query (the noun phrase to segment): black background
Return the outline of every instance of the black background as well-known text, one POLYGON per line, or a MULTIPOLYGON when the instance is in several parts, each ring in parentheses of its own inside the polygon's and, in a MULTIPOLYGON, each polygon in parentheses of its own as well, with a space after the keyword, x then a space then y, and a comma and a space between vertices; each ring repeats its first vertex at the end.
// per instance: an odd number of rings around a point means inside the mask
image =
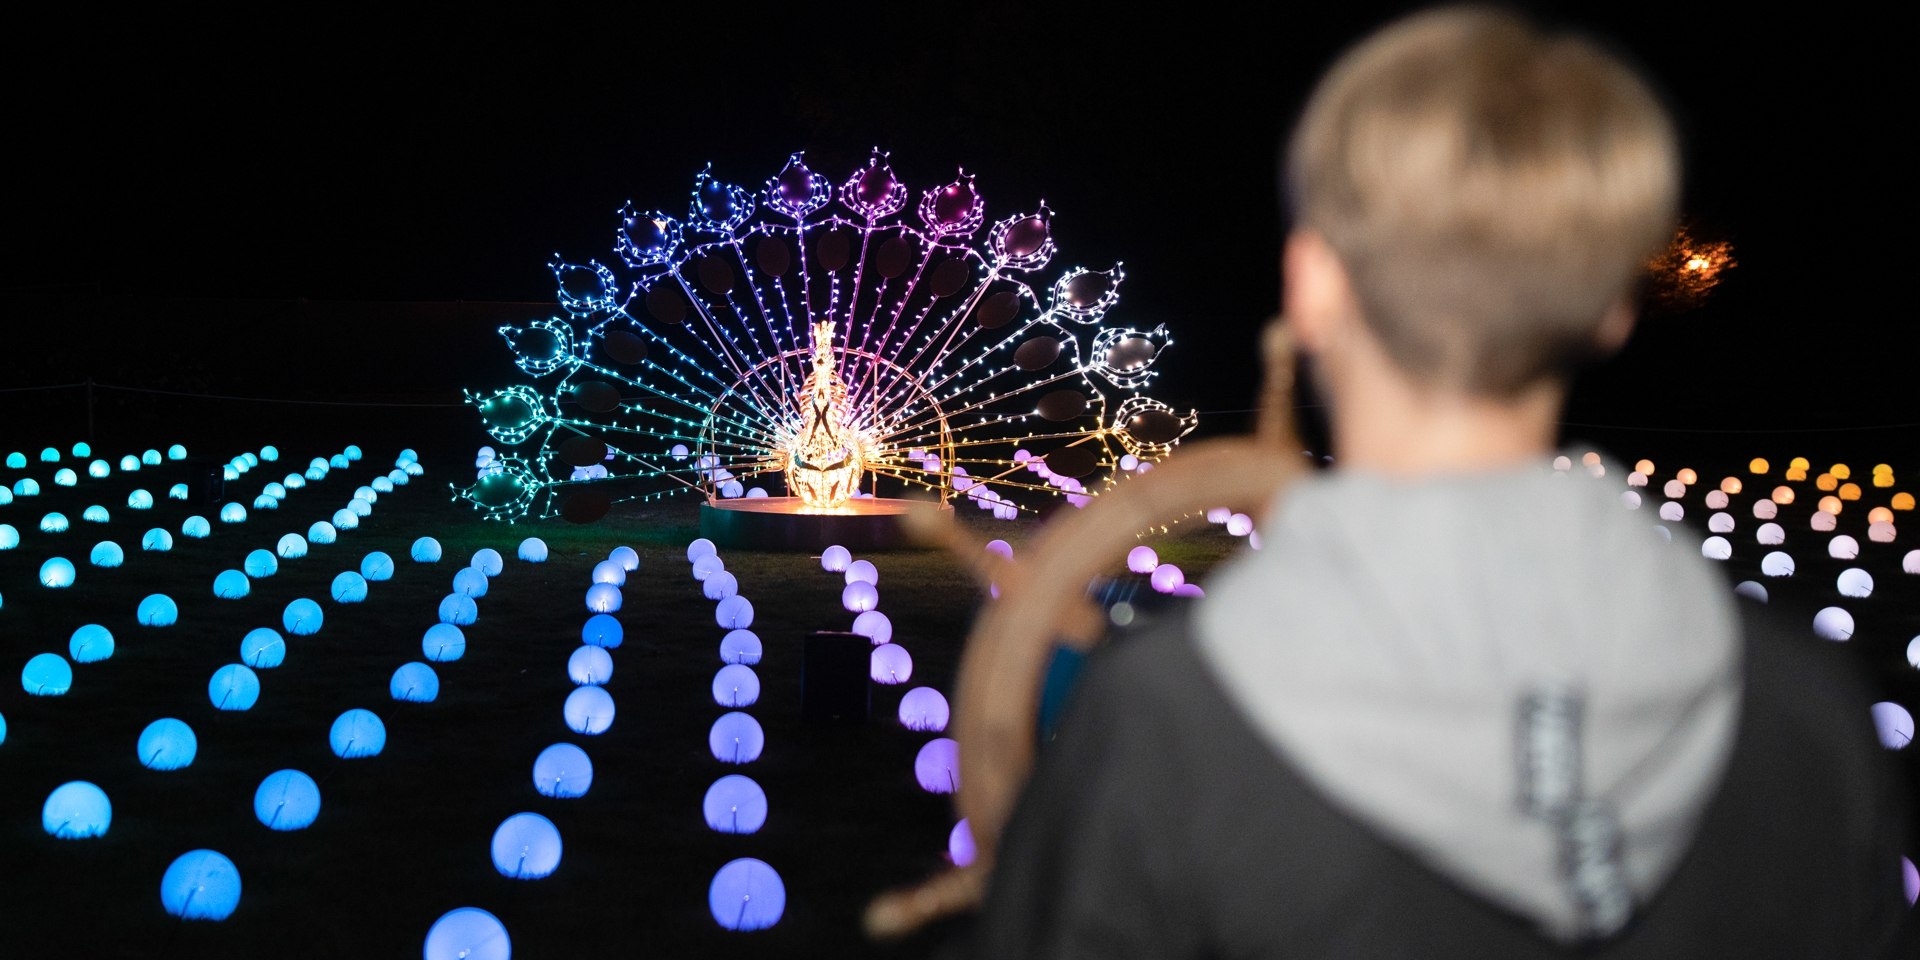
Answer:
MULTIPOLYGON (((544 306, 441 312, 437 321, 294 305, 357 301, 552 301, 548 256, 611 258, 613 213, 625 199, 679 213, 698 169, 756 189, 797 149, 837 183, 878 144, 917 190, 973 171, 994 219, 1048 200, 1064 265, 1127 263, 1120 318, 1137 326, 1166 322, 1178 338, 1155 394, 1183 408, 1243 409, 1256 383, 1251 334, 1278 302, 1275 148, 1315 75, 1347 44, 1404 6, 1041 9, 945 4, 758 12, 732 6, 632 7, 619 18, 564 12, 404 23, 358 16, 283 22, 111 16, 9 29, 0 66, 9 167, 1 296, 9 347, 0 350, 0 387, 81 380, 279 393, 494 386, 515 376, 491 331, 495 314, 539 316, 544 306), (271 301, 235 309, 198 298, 271 301)), ((1833 10, 1773 19, 1694 4, 1625 11, 1614 5, 1535 5, 1548 16, 1598 31, 1645 64, 1675 102, 1689 141, 1688 214, 1707 231, 1732 238, 1740 264, 1704 309, 1647 323, 1618 363, 1584 379, 1566 418, 1576 423, 1735 429, 1833 427, 1912 422, 1913 319, 1905 303, 1910 153, 1893 148, 1912 101, 1889 25, 1833 10)))

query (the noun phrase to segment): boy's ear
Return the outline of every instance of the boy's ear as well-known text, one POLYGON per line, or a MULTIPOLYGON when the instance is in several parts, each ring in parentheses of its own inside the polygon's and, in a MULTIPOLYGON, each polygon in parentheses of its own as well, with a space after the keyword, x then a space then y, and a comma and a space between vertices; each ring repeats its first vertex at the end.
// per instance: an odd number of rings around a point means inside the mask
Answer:
POLYGON ((1336 335, 1335 325, 1351 308, 1352 295, 1344 268, 1330 246, 1316 231, 1300 227, 1289 234, 1284 247, 1282 265, 1284 287, 1282 314, 1293 331, 1301 349, 1308 354, 1319 354, 1336 335))
POLYGON ((1625 298, 1612 302, 1594 332, 1594 344, 1600 356, 1610 356, 1623 347, 1633 330, 1637 320, 1636 311, 1625 298))

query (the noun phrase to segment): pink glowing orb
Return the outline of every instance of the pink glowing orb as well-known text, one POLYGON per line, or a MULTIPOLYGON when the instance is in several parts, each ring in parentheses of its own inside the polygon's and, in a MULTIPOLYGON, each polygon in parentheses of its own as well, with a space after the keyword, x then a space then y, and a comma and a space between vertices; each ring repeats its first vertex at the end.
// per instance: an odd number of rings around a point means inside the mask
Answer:
POLYGON ((1159 564, 1157 554, 1151 547, 1140 545, 1131 549, 1127 555, 1127 566, 1131 572, 1139 574, 1151 574, 1159 564))
POLYGON ((878 575, 876 566, 868 560, 857 560, 850 563, 845 572, 845 581, 849 584, 857 582, 863 582, 877 586, 878 575))
POLYGON ((905 683, 912 677, 912 658, 901 645, 890 643, 874 647, 870 660, 870 676, 873 681, 885 685, 893 685, 905 683))
POLYGON ((1920 575, 1920 549, 1910 551, 1903 556, 1902 569, 1905 574, 1920 575))
POLYGON ((1658 512, 1660 519, 1671 522, 1678 522, 1684 518, 1684 508, 1678 501, 1670 500, 1661 505, 1658 512))
POLYGON ((1552 467, 1555 471, 1564 472, 1569 471, 1572 465, 1572 461, 1568 456, 1561 455, 1553 458, 1552 463, 1552 467))
POLYGON ((1196 584, 1188 582, 1175 587, 1169 594, 1175 597, 1188 598, 1201 598, 1205 596, 1204 590, 1196 584))
POLYGON ((1221 507, 1217 507, 1206 510, 1205 516, 1208 522, 1214 524, 1224 524, 1232 516, 1232 512, 1229 508, 1221 507))
POLYGON ((1837 527, 1837 518, 1832 514, 1825 511, 1815 511, 1810 518, 1810 528, 1817 532, 1831 532, 1837 527))
MULTIPOLYGON (((975 843, 968 821, 963 818, 950 831, 948 850, 950 860, 958 867, 965 867, 973 864, 977 852, 975 843)), ((1906 866, 1911 875, 1912 867, 1910 863, 1906 866)), ((1914 898, 1910 892, 1909 897, 1910 904, 1914 898)))
POLYGON ((855 581, 847 584, 843 589, 841 600, 844 609, 850 612, 861 613, 874 610, 878 603, 878 592, 874 585, 865 581, 855 581))
POLYGON ((1911 907, 1920 899, 1920 871, 1910 859, 1903 856, 1901 862, 1904 894, 1911 907))
POLYGON ((902 697, 898 710, 899 721, 906 729, 923 732, 943 732, 950 720, 950 707, 948 701, 939 691, 929 687, 922 686, 911 689, 902 697))
POLYGON ((1249 515, 1242 513, 1233 513, 1226 522, 1227 531, 1232 535, 1238 537, 1245 536, 1253 532, 1254 522, 1249 515))
POLYGON ((1716 489, 1708 492, 1704 499, 1706 506, 1714 510, 1723 510, 1729 505, 1729 498, 1726 492, 1716 489))
POLYGON ((1179 567, 1173 564, 1168 563, 1156 566, 1150 576, 1150 583, 1155 590, 1162 593, 1169 593, 1185 583, 1184 573, 1179 567))
POLYGON ((1649 480, 1648 475, 1635 470, 1627 476, 1627 486, 1635 488, 1645 487, 1649 480))
POLYGON ((1752 514, 1756 519, 1767 520, 1772 520, 1776 518, 1778 513, 1778 505, 1770 499, 1755 500, 1752 509, 1752 514))
POLYGON ((850 632, 867 638, 875 645, 890 643, 893 633, 893 628, 889 618, 883 613, 876 610, 867 610, 858 614, 855 618, 850 632))
POLYGON ((929 741, 918 752, 914 764, 915 776, 920 786, 929 793, 948 794, 957 792, 960 773, 958 762, 958 743, 950 738, 940 737, 929 741))
POLYGON ((1880 543, 1892 543, 1896 538, 1896 527, 1889 521, 1878 521, 1871 524, 1868 529, 1868 539, 1873 542, 1880 543))
POLYGON ((1914 718, 1908 710, 1898 704, 1888 701, 1872 704, 1871 712, 1878 737, 1883 746, 1891 750, 1905 749, 1912 741, 1915 729, 1914 718))
POLYGON ((988 542, 984 547, 987 552, 996 554, 1008 560, 1013 559, 1013 548, 1006 540, 996 539, 988 542))
POLYGON ((1667 481, 1663 488, 1664 495, 1670 499, 1679 499, 1685 496, 1686 490, 1686 484, 1677 479, 1667 481))

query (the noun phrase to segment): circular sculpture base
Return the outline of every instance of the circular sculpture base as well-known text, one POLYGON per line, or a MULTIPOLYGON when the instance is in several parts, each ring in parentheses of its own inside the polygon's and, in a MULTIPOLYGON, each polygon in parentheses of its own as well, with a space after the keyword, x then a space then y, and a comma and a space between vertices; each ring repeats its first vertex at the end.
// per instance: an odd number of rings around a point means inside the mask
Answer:
POLYGON ((856 498, 835 509, 811 512, 798 497, 771 497, 711 501, 702 505, 700 513, 701 535, 723 548, 816 553, 835 543, 855 552, 912 548, 899 521, 908 509, 928 505, 921 501, 881 498, 856 498))

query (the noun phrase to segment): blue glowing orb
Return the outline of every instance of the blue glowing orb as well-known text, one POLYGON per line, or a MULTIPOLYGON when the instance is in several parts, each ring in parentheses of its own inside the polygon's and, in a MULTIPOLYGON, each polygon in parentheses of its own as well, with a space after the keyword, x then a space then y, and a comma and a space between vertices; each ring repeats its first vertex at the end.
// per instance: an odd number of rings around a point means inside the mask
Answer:
POLYGON ((78 663, 88 663, 106 660, 111 657, 115 649, 115 641, 110 631, 100 624, 86 624, 76 629, 70 637, 69 651, 72 661, 78 663))
POLYGON ((296 533, 287 533, 277 542, 275 551, 279 559, 297 559, 305 557, 308 551, 308 544, 305 538, 296 533))
POLYGON ((411 559, 416 562, 427 563, 437 563, 442 557, 442 548, 438 541, 431 537, 420 537, 412 545, 410 552, 411 559))
POLYGON ((39 523, 39 528, 42 532, 55 533, 63 532, 69 529, 69 521, 64 514, 57 512, 49 512, 42 517, 39 523))
POLYGON ((168 914, 186 920, 224 921, 235 911, 241 896, 242 884, 238 870, 228 858, 212 850, 199 849, 180 855, 166 870, 161 882, 161 901, 168 914))
POLYGON ((12 489, 14 495, 20 497, 38 496, 40 492, 40 487, 37 481, 31 478, 22 478, 15 483, 12 489))
POLYGON ((283 769, 267 776, 257 788, 253 805, 256 818, 271 830, 290 831, 304 829, 313 823, 321 809, 321 796, 316 782, 304 772, 292 769, 283 769))
POLYGON ((171 626, 177 621, 178 611, 176 603, 165 594, 153 594, 144 598, 139 604, 136 611, 136 620, 140 625, 150 627, 164 627, 171 626))
POLYGON ((8 454, 5 461, 6 467, 10 469, 22 469, 26 467, 28 462, 24 454, 20 452, 16 451, 8 454))
POLYGON ((764 732, 758 721, 749 714, 733 711, 721 715, 710 728, 709 745, 712 756, 723 762, 741 764, 752 762, 759 757, 764 746, 764 732))
POLYGON ((82 512, 82 520, 86 522, 101 523, 110 522, 110 513, 104 506, 95 504, 87 507, 82 512))
POLYGON ((283 483, 279 482, 269 482, 263 489, 263 495, 277 499, 284 499, 287 495, 287 489, 283 483))
POLYGON ((359 524, 359 518, 351 511, 344 508, 335 512, 331 519, 332 526, 337 530, 349 530, 357 528, 359 524))
MULTIPOLYGON (((164 462, 162 455, 158 449, 148 449, 142 453, 140 459, 142 464, 148 466, 160 465, 164 462)), ((85 454, 76 454, 76 456, 81 456, 85 454)))
POLYGON ((0 524, 0 550, 9 550, 16 549, 21 541, 18 529, 9 524, 0 524))
POLYGON ((378 716, 368 710, 356 708, 343 713, 334 721, 329 734, 329 743, 334 753, 342 759, 352 759, 376 756, 384 749, 386 734, 384 725, 378 716))
POLYGON ((72 668, 65 658, 53 653, 43 653, 35 656, 26 663, 21 675, 21 686, 27 694, 35 696, 60 696, 67 693, 72 684, 72 668))
POLYGON ((703 595, 708 599, 717 601, 736 595, 738 591, 737 578, 729 571, 720 571, 711 575, 702 583, 703 595))
POLYGON ((183 445, 175 444, 169 447, 167 451, 167 459, 176 461, 185 459, 188 455, 187 450, 183 445))
POLYGON ((151 493, 144 489, 136 489, 128 495, 127 505, 130 509, 141 510, 151 509, 154 503, 154 499, 151 493))
POLYGON ((604 688, 597 686, 579 686, 567 697, 563 706, 563 716, 568 727, 578 733, 585 735, 597 735, 604 732, 610 727, 615 715, 615 705, 612 697, 604 688))
POLYGON ((46 833, 60 839, 82 839, 102 836, 107 833, 112 819, 112 807, 107 795, 95 784, 84 781, 71 781, 58 787, 50 793, 43 807, 42 824, 46 833))
POLYGON ((461 626, 472 625, 477 619, 477 606, 472 598, 457 593, 449 595, 442 600, 438 608, 438 616, 441 622, 461 626))
POLYGON ((348 604, 365 602, 368 591, 368 581, 358 572, 346 571, 336 575, 330 586, 330 594, 335 603, 348 604))
POLYGON ((59 462, 61 455, 57 448, 47 447, 42 450, 39 455, 41 462, 59 462))
POLYGON ((610 680, 613 669, 613 660, 604 648, 592 645, 581 645, 568 658, 567 671, 570 679, 577 685, 603 685, 610 680))
POLYGON ((523 561, 533 563, 545 562, 548 558, 549 552, 547 545, 540 539, 531 537, 522 541, 517 550, 517 557, 523 561))
MULTIPOLYGON (((257 549, 250 552, 243 561, 243 571, 246 576, 254 578, 267 578, 276 574, 279 567, 277 553, 261 549, 257 549)), ((300 542, 301 553, 304 554, 304 542, 300 542)), ((286 546, 286 538, 282 537, 281 546, 286 546)), ((295 537, 290 533, 287 537, 295 537)))
POLYGON ((287 634, 298 636, 305 636, 317 633, 323 627, 324 617, 322 609, 316 601, 301 597, 289 603, 283 610, 283 627, 287 634))
POLYGON ((958 867, 970 866, 975 860, 977 853, 977 847, 971 832, 969 821, 963 818, 950 830, 948 851, 950 860, 958 867))
POLYGON ((142 538, 142 550, 150 552, 167 552, 171 550, 173 545, 172 535, 166 530, 159 528, 154 528, 147 531, 142 538))
POLYGON ((0 744, 4 744, 6 737, 7 727, 4 715, 0 713, 0 744))
POLYGON ((77 485, 77 475, 71 468, 61 468, 54 473, 53 480, 54 485, 62 487, 72 487, 77 485))
POLYGON ((343 454, 337 454, 328 460, 328 465, 330 469, 345 469, 350 466, 351 460, 343 454))
POLYGON ((173 500, 184 501, 189 498, 189 489, 185 483, 177 483, 168 488, 168 499, 173 500))
POLYGON ((945 730, 950 718, 950 709, 948 701, 939 691, 929 687, 921 686, 908 691, 901 699, 898 710, 899 721, 906 729, 922 732, 940 732, 945 730))
POLYGON ((765 862, 752 858, 740 858, 727 863, 714 876, 709 889, 709 905, 712 916, 724 928, 737 931, 750 931, 770 928, 779 921, 784 911, 785 899, 784 884, 776 871, 765 862))
POLYGON ((710 576, 725 569, 724 561, 716 554, 708 554, 693 561, 691 567, 691 574, 696 581, 703 581, 710 576))
POLYGON ((596 564, 590 574, 591 582, 597 584, 610 584, 616 586, 624 586, 626 579, 626 571, 617 561, 605 560, 596 564))
POLYGON ((431 702, 437 699, 440 684, 436 673, 425 663, 409 662, 396 669, 390 681, 389 690, 391 698, 397 701, 424 703, 431 702))
POLYGON ((874 609, 857 614, 849 632, 867 637, 874 645, 884 644, 891 641, 893 631, 891 621, 885 614, 874 609))
POLYGON ((498 551, 492 548, 483 548, 474 554, 471 560, 471 567, 480 570, 487 578, 497 576, 502 572, 504 565, 503 557, 498 551))
POLYGON ((454 624, 442 622, 429 627, 423 636, 421 649, 428 660, 436 662, 450 662, 458 660, 465 655, 466 643, 463 632, 454 624))
POLYGON ((258 454, 259 459, 269 462, 277 461, 279 457, 279 452, 275 446, 268 445, 261 448, 258 454))
MULTIPOLYGON (((354 522, 347 526, 358 526, 358 519, 364 519, 372 514, 372 502, 353 498, 343 509, 354 517, 354 522)), ((343 529, 348 528, 343 525, 343 529)))
POLYGON ((720 645, 720 656, 723 662, 751 665, 759 662, 763 653, 762 644, 757 635, 748 630, 738 629, 730 631, 723 636, 720 645))
POLYGON ((687 561, 691 564, 698 563, 702 558, 716 556, 718 547, 710 540, 705 538, 699 538, 690 542, 685 553, 687 561))
POLYGON ((378 501, 378 493, 371 486, 363 485, 355 489, 352 499, 364 501, 370 504, 378 501))
POLYGON ((253 669, 270 669, 283 664, 286 651, 286 645, 280 633, 265 626, 249 631, 243 638, 241 645, 242 662, 253 669))
POLYGON ((253 505, 253 509, 257 511, 264 510, 276 510, 279 506, 279 500, 267 495, 263 494, 255 498, 253 505))
POLYGON ((197 753, 197 737, 189 725, 175 718, 164 718, 150 722, 137 739, 136 754, 139 761, 146 769, 167 771, 185 768, 192 763, 197 753))
POLYGON ((383 551, 372 551, 364 557, 360 565, 360 574, 367 582, 381 582, 390 580, 394 573, 395 567, 392 557, 383 551))
POLYGON ((767 798, 762 788, 752 779, 742 775, 730 774, 717 779, 708 789, 703 800, 703 811, 707 823, 712 830, 723 833, 750 834, 758 831, 764 824, 768 809, 767 798))
POLYGON ((232 524, 245 522, 247 515, 246 507, 236 502, 231 502, 222 506, 218 515, 220 522, 232 524))
POLYGON ((610 552, 607 559, 619 564, 623 570, 630 573, 637 571, 640 564, 639 554, 632 548, 624 545, 615 548, 610 552))
POLYGON ((714 618, 718 626, 727 629, 745 629, 752 625, 754 618, 754 610, 752 604, 745 597, 736 594, 720 600, 716 605, 714 618))
POLYGON ((618 648, 623 641, 623 626, 617 619, 607 614, 601 613, 588 618, 582 629, 581 636, 584 643, 609 649, 618 648))
POLYGON ((242 664, 229 664, 218 669, 208 683, 209 700, 217 710, 230 711, 247 711, 257 703, 261 690, 260 682, 254 671, 242 664))
POLYGON ((95 459, 88 464, 88 473, 90 477, 95 479, 104 478, 110 475, 111 471, 111 466, 105 460, 95 459))
POLYGON ((467 567, 457 572, 452 581, 452 589, 454 593, 471 598, 480 598, 485 596, 488 588, 488 578, 484 572, 474 567, 467 567))
POLYGON ((39 571, 39 580, 43 586, 56 589, 69 587, 75 582, 75 568, 71 561, 56 556, 49 559, 42 564, 39 571))
POLYGON ((116 568, 122 565, 124 558, 124 551, 120 546, 112 541, 103 541, 96 544, 90 553, 89 561, 92 565, 102 568, 116 568))
POLYGON ((556 798, 576 798, 584 795, 592 784, 593 768, 587 753, 577 745, 561 742, 550 745, 539 754, 534 763, 532 777, 537 791, 543 795, 556 798))
POLYGON ((134 472, 141 469, 142 464, 140 459, 136 456, 130 454, 122 457, 119 464, 120 469, 124 472, 134 472))
POLYGON ((622 608, 622 596, 619 588, 611 584, 599 583, 589 588, 586 594, 586 605, 588 610, 597 613, 614 613, 622 608))
POLYGON ((246 597, 250 592, 250 582, 246 574, 240 570, 228 569, 216 576, 213 585, 213 593, 219 599, 238 599, 246 597))
POLYGON ((429 928, 424 947, 424 960, 511 960, 511 942, 505 928, 493 914, 475 907, 462 907, 445 913, 429 928))
POLYGON ((306 539, 313 545, 326 545, 336 542, 338 534, 334 525, 325 521, 318 521, 310 526, 306 539))
POLYGON ((562 843, 558 829, 549 819, 537 813, 523 812, 509 817, 496 829, 491 844, 492 859, 496 870, 504 876, 515 879, 540 879, 551 875, 558 868, 562 853, 562 843))
POLYGON ((201 539, 206 537, 210 534, 211 526, 208 520, 203 517, 196 515, 188 517, 182 524, 181 529, 182 535, 190 539, 201 539))
MULTIPOLYGON (((391 493, 396 485, 390 476, 381 476, 374 479, 370 484, 371 489, 377 494, 384 493, 391 493)), ((402 472, 401 476, 405 477, 402 472)))
POLYGON ((739 664, 728 664, 717 670, 711 686, 711 691, 716 704, 724 707, 739 708, 750 706, 757 702, 760 691, 760 681, 751 667, 739 664))

